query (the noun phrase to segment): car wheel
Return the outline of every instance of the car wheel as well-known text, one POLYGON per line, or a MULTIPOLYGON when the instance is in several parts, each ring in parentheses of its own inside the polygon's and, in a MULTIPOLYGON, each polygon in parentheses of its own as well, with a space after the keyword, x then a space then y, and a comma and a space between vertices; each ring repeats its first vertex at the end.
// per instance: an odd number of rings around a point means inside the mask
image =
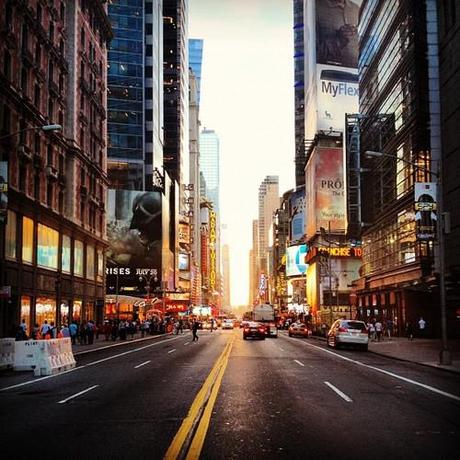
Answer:
POLYGON ((332 347, 334 346, 332 337, 328 337, 327 339, 327 343, 328 347, 332 347))
POLYGON ((366 344, 362 346, 362 350, 364 351, 368 351, 368 344, 366 344))
POLYGON ((292 335, 293 334, 289 333, 289 337, 292 337, 292 335))

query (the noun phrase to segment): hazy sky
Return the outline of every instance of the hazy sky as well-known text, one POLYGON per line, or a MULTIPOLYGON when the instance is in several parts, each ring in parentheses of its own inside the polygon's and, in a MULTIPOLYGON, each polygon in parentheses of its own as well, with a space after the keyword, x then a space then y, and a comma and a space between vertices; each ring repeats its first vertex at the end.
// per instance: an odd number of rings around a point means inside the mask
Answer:
POLYGON ((258 198, 258 187, 266 175, 280 175, 280 195, 294 186, 294 122, 292 0, 190 0, 189 37, 204 39, 200 117, 202 127, 214 129, 220 138, 221 170, 221 203, 222 223, 227 226, 223 231, 223 242, 230 245, 231 275, 231 305, 247 304, 248 299, 249 253, 252 243, 252 220, 257 218, 258 198))

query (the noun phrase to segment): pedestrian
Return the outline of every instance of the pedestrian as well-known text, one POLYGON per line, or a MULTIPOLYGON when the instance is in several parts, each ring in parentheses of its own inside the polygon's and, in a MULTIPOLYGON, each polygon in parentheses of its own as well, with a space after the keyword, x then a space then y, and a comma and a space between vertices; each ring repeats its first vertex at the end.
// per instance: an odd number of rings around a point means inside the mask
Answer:
POLYGON ((43 338, 48 334, 50 329, 50 325, 48 323, 45 319, 40 329, 40 333, 43 338))
POLYGON ((411 322, 408 322, 406 325, 406 336, 411 342, 413 339, 413 327, 411 322))
POLYGON ((184 333, 183 330, 183 322, 182 318, 179 318, 178 323, 178 333, 179 331, 182 335, 184 333))
POLYGON ((419 335, 420 337, 424 337, 425 334, 426 322, 423 318, 424 317, 420 317, 419 322, 418 320, 419 335))
POLYGON ((75 321, 71 321, 73 322, 69 325, 69 329, 71 341, 72 345, 76 345, 76 341, 78 329, 78 327, 75 321))
POLYGON ((20 327, 22 330, 22 335, 24 338, 24 340, 27 340, 27 325, 25 320, 23 317, 21 324, 20 323, 20 327))
POLYGON ((214 320, 215 319, 211 318, 210 323, 210 331, 213 332, 214 328, 214 320))
POLYGON ((35 323, 32 332, 32 339, 34 340, 38 340, 40 337, 40 327, 38 323, 35 323))
POLYGON ((89 320, 86 325, 86 333, 88 340, 88 344, 90 345, 94 343, 95 330, 95 326, 92 320, 89 320))
POLYGON ((51 339, 55 339, 57 336, 57 329, 54 323, 54 321, 51 321, 50 324, 49 334, 51 339))
POLYGON ((382 338, 382 334, 383 328, 382 323, 379 321, 381 320, 377 320, 374 326, 375 328, 375 332, 377 337, 377 341, 380 342, 382 338))
POLYGON ((61 332, 63 338, 67 338, 70 337, 70 332, 69 328, 67 324, 64 324, 62 327, 60 332, 61 332))
POLYGON ((375 326, 373 321, 370 321, 368 324, 368 332, 369 338, 373 343, 375 340, 375 335, 376 331, 375 326))
POLYGON ((392 336, 393 330, 393 322, 391 318, 388 318, 386 322, 386 329, 387 335, 389 339, 390 341, 392 336))
POLYGON ((193 339, 192 341, 198 341, 198 337, 197 333, 199 325, 199 322, 196 320, 194 320, 192 325, 192 329, 193 339))

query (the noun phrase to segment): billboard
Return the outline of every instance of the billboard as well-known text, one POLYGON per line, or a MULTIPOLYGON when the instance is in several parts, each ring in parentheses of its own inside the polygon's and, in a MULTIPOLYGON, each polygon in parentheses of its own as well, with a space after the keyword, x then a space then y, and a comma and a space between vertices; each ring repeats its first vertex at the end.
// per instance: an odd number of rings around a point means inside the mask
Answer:
POLYGON ((291 210, 290 237, 291 241, 296 241, 301 240, 305 232, 305 189, 303 188, 292 193, 290 200, 291 206, 291 210))
POLYGON ((145 295, 151 289, 161 284, 163 209, 163 197, 161 192, 149 192, 129 190, 108 190, 107 236, 109 243, 106 271, 107 281, 107 294, 145 295))
POLYGON ((188 271, 190 268, 189 258, 189 254, 181 253, 179 253, 178 258, 179 271, 180 270, 184 270, 188 271))
POLYGON ((340 232, 345 231, 346 221, 346 208, 344 187, 343 164, 343 149, 331 147, 318 147, 314 151, 306 167, 307 200, 307 211, 306 215, 307 227, 307 240, 319 231, 321 226, 335 232, 340 232))
POLYGON ((287 247, 286 254, 286 276, 297 276, 305 274, 307 269, 307 265, 305 259, 307 252, 307 245, 303 244, 301 245, 287 247))
POLYGON ((415 191, 415 216, 417 236, 418 240, 434 240, 436 235, 437 211, 437 204, 436 183, 422 182, 416 182, 414 187, 415 191))

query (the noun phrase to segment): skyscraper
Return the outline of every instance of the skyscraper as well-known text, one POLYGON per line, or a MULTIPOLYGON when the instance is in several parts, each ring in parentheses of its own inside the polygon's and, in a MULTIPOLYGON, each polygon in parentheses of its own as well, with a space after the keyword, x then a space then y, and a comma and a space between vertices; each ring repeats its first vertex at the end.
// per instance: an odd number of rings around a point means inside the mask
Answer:
POLYGON ((203 39, 189 39, 189 64, 192 69, 195 76, 197 80, 197 94, 198 106, 200 102, 201 88, 201 72, 202 68, 203 48, 203 39))
POLYGON ((109 15, 115 35, 109 46, 108 105, 108 129, 109 137, 108 160, 108 174, 111 188, 137 190, 152 190, 154 185, 161 185, 161 173, 163 162, 163 75, 162 71, 163 59, 162 36, 162 0, 134 0, 126 3, 115 0, 109 4, 109 15))
POLYGON ((213 204, 214 209, 219 215, 220 211, 220 160, 219 139, 215 131, 204 128, 200 134, 199 145, 200 143, 200 167, 205 180, 207 197, 213 204))
POLYGON ((268 271, 269 234, 273 219, 274 212, 280 207, 279 186, 279 180, 278 176, 266 176, 266 177, 259 187, 258 200, 258 266, 259 276, 262 274, 267 275, 268 271))

